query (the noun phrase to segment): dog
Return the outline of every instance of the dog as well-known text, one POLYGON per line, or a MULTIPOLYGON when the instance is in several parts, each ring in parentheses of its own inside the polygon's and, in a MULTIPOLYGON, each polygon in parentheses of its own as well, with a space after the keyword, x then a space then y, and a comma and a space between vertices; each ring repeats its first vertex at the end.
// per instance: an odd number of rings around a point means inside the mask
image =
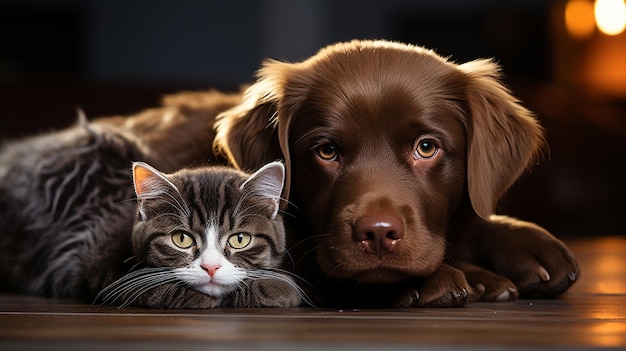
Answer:
POLYGON ((157 123, 146 117, 142 122, 134 118, 121 122, 145 137, 146 146, 166 156, 171 167, 203 156, 217 162, 222 158, 235 167, 250 171, 278 158, 286 162, 287 176, 283 206, 289 225, 288 236, 295 272, 309 283, 317 305, 339 307, 399 307, 422 306, 447 307, 460 306, 469 301, 507 301, 522 296, 551 297, 564 293, 578 278, 581 272, 575 258, 564 244, 540 226, 508 217, 494 215, 499 199, 516 180, 548 152, 541 125, 501 82, 499 66, 490 60, 479 60, 457 65, 426 48, 381 40, 340 43, 326 47, 305 61, 292 64, 268 59, 258 73, 258 79, 241 94, 227 95, 228 103, 216 109, 207 96, 199 93, 171 97, 168 106, 176 117, 157 123), (214 155, 208 155, 207 143, 213 143, 214 155), (173 150, 167 140, 178 146, 173 150))

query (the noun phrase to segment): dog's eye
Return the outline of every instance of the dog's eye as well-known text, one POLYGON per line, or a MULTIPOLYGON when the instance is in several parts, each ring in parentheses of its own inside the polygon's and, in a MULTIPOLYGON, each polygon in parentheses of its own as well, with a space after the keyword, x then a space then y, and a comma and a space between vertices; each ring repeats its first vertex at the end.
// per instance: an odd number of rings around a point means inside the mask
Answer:
POLYGON ((334 145, 327 143, 328 144, 323 144, 317 147, 316 150, 318 156, 322 159, 326 161, 335 161, 337 158, 337 151, 334 145))
POLYGON ((418 142, 416 149, 414 153, 414 157, 417 159, 421 159, 430 158, 434 156, 437 153, 438 149, 437 145, 432 141, 430 140, 422 140, 418 142))

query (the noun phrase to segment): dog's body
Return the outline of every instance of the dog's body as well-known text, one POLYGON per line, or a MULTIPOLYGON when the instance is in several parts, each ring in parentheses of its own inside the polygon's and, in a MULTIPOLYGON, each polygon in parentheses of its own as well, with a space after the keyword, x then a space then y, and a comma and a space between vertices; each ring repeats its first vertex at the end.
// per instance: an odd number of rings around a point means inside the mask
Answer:
POLYGON ((199 94, 170 98, 170 116, 184 116, 155 123, 148 119, 123 122, 137 134, 142 135, 147 147, 167 155, 167 169, 194 161, 205 152, 211 158, 206 147, 215 134, 212 123, 214 112, 222 110, 216 121, 215 150, 234 166, 250 171, 276 158, 285 160, 289 179, 283 196, 293 205, 288 209, 295 217, 292 230, 288 233, 297 270, 321 293, 320 304, 348 306, 457 306, 469 299, 506 300, 518 297, 518 291, 529 295, 552 296, 562 293, 577 279, 579 267, 565 246, 542 228, 508 218, 492 216, 499 198, 522 173, 537 161, 545 147, 542 130, 528 111, 520 105, 500 83, 498 67, 486 59, 456 66, 426 49, 382 41, 355 42, 332 45, 306 61, 292 64, 269 60, 260 71, 258 80, 241 96, 224 96, 226 103, 216 108, 215 99, 199 94), (190 133, 187 140, 176 139, 174 145, 185 150, 184 157, 175 160, 177 150, 169 149, 168 139, 190 133))

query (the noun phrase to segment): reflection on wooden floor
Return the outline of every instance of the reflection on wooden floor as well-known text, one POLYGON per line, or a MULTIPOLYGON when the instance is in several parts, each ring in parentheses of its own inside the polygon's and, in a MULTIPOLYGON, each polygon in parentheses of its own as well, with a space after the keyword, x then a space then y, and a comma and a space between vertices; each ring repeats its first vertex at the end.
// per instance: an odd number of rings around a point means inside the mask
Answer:
POLYGON ((195 349, 242 350, 252 349, 275 350, 345 350, 444 349, 519 349, 558 347, 563 349, 609 347, 626 349, 626 237, 609 237, 597 239, 579 239, 568 242, 582 266, 581 280, 561 298, 552 300, 521 300, 503 303, 474 303, 462 308, 446 309, 356 310, 276 309, 231 309, 180 311, 165 311, 130 308, 122 310, 32 297, 0 295, 0 350, 33 350, 37 349, 82 350, 136 349, 141 350, 176 350, 195 349))

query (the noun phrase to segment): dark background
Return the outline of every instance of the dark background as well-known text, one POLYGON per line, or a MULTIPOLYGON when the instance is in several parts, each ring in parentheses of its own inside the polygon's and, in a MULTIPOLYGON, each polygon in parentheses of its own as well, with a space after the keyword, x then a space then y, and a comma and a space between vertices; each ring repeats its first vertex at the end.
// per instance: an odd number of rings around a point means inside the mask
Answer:
POLYGON ((563 27, 564 1, 436 0, 431 1, 405 0, 305 0, 225 1, 191 0, 174 1, 164 0, 0 0, 0 139, 5 140, 68 126, 76 120, 76 108, 80 106, 90 117, 131 113, 158 104, 163 93, 213 87, 235 91, 240 84, 251 81, 262 60, 267 57, 292 61, 304 59, 326 45, 337 41, 382 38, 424 45, 457 62, 492 56, 504 67, 507 83, 529 108, 536 111, 546 129, 551 147, 551 157, 520 180, 502 202, 502 212, 540 223, 560 237, 603 235, 626 235, 626 80, 617 82, 618 89, 604 89, 601 81, 593 77, 594 68, 605 64, 595 59, 602 48, 609 53, 626 47, 626 34, 609 38, 597 32, 584 40, 570 38, 563 27))

